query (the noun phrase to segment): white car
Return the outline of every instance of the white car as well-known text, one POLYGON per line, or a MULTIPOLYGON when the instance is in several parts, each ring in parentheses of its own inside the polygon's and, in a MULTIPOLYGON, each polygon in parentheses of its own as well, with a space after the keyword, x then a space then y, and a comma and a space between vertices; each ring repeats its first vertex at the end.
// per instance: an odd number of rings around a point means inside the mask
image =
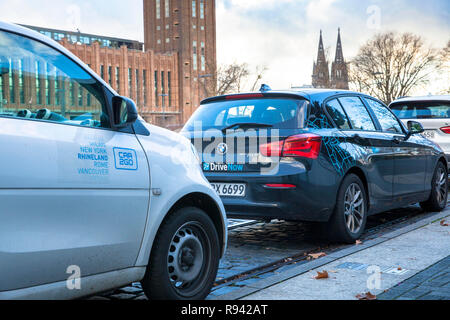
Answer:
POLYGON ((148 297, 152 299, 202 299, 207 296, 216 277, 219 261, 226 248, 227 224, 223 204, 202 173, 197 154, 190 141, 175 133, 147 124, 138 116, 135 104, 129 99, 121 97, 86 65, 62 46, 43 35, 15 25, 0 22, 0 299, 70 299, 87 296, 140 281, 148 297))
POLYGON ((399 99, 393 102, 389 106, 399 119, 400 118, 405 125, 407 125, 408 121, 416 121, 422 124, 425 131, 423 135, 427 138, 438 144, 442 148, 446 155, 447 159, 450 165, 450 95, 433 96, 416 97, 408 97, 399 99))

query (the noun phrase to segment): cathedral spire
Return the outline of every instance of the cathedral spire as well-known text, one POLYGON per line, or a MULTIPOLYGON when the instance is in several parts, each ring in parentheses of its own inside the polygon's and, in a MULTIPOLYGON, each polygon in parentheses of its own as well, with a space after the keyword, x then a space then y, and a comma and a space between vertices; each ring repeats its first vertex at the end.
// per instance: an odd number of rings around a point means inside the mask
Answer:
POLYGON ((340 28, 338 28, 338 36, 336 50, 335 62, 338 63, 342 63, 344 62, 344 58, 342 46, 341 36, 340 32, 340 28))
POLYGON ((322 30, 320 30, 319 48, 318 49, 317 63, 325 63, 326 61, 325 52, 323 43, 322 30))
POLYGON ((340 27, 338 30, 338 35, 335 60, 332 64, 331 73, 331 87, 338 89, 349 89, 348 70, 347 65, 344 58, 342 46, 342 42, 341 38, 340 27))
POLYGON ((314 64, 313 69, 312 83, 313 87, 320 88, 327 88, 329 85, 329 67, 328 62, 326 59, 325 51, 324 47, 323 42, 322 30, 320 30, 320 34, 318 51, 317 60, 314 64))

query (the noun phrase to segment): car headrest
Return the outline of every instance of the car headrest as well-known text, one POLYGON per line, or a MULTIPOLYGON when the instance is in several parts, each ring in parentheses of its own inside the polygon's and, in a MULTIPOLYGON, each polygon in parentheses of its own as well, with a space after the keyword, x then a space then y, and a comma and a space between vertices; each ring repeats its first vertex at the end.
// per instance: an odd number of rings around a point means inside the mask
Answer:
POLYGON ((48 109, 44 108, 39 110, 36 115, 36 119, 49 120, 52 114, 52 112, 48 109))
POLYGON ((27 109, 23 109, 25 110, 21 110, 17 113, 17 117, 30 119, 31 118, 32 118, 33 113, 29 110, 27 109))

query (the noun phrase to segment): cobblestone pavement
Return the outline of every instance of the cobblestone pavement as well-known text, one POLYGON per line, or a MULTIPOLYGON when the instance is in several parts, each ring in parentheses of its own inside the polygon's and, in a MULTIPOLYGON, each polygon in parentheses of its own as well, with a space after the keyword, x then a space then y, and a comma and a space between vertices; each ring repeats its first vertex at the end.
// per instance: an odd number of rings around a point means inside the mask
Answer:
MULTIPOLYGON (((229 239, 227 252, 219 267, 217 280, 221 281, 245 272, 296 255, 301 255, 312 250, 319 252, 339 249, 343 245, 331 244, 316 235, 314 225, 302 223, 280 221, 276 220, 269 223, 259 222, 234 229, 229 232, 229 239)), ((401 219, 409 220, 420 219, 424 214, 418 206, 412 206, 369 217, 367 226, 368 230, 361 240, 377 237, 380 233, 390 231, 397 225, 389 226, 384 225, 389 221, 401 219), (379 229, 376 228, 381 225, 379 229)), ((224 284, 214 287, 210 297, 216 297, 222 295, 246 285, 287 269, 294 265, 286 265, 271 273, 263 274, 229 284, 224 284)), ((116 299, 120 300, 129 299, 145 299, 140 283, 135 283, 129 286, 90 299, 116 299)), ((232 221, 232 225, 243 221, 232 221)))
POLYGON ((392 288, 386 292, 378 296, 378 300, 450 300, 450 256, 449 256, 439 262, 420 272, 414 276, 392 288))

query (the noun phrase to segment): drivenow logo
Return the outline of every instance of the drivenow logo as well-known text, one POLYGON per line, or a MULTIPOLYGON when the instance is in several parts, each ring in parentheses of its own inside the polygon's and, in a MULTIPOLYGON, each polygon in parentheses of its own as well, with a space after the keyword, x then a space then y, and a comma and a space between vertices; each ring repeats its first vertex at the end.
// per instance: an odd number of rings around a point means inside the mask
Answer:
POLYGON ((203 165, 203 169, 204 171, 213 172, 242 172, 244 168, 242 164, 224 164, 208 163, 204 163, 203 165))

